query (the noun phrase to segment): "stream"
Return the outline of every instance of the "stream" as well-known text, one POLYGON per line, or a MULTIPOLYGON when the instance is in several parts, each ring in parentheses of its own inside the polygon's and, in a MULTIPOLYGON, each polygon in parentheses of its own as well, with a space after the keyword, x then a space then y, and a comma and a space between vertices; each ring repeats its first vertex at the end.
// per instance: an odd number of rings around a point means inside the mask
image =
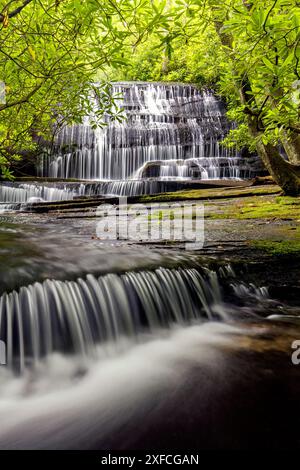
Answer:
POLYGON ((7 215, 1 226, 1 249, 2 293, 0 300, 1 338, 7 343, 7 365, 0 368, 1 391, 0 396, 0 448, 96 449, 226 448, 286 448, 298 446, 297 407, 300 368, 291 361, 292 343, 299 338, 299 309, 294 303, 270 298, 267 287, 243 281, 243 269, 221 262, 211 264, 196 253, 167 248, 146 248, 137 245, 102 243, 87 237, 85 223, 77 232, 68 224, 47 223, 47 217, 20 224, 7 215))
POLYGON ((31 181, 2 182, 0 186, 0 397, 0 449, 112 449, 117 450, 148 449, 294 449, 300 446, 299 418, 300 370, 296 341, 300 340, 299 262, 242 254, 247 242, 247 222, 240 222, 239 246, 231 233, 229 223, 225 221, 231 252, 222 246, 216 220, 204 234, 214 247, 209 251, 198 249, 190 251, 175 243, 139 243, 134 240, 106 239, 97 235, 95 213, 65 206, 65 212, 55 203, 74 200, 78 204, 109 195, 144 195, 179 189, 186 183, 198 184, 202 180, 240 180, 259 174, 260 164, 254 156, 251 161, 234 149, 225 149, 219 142, 230 129, 223 103, 208 90, 200 91, 192 86, 124 82, 114 85, 128 120, 122 123, 110 123, 103 129, 93 131, 87 122, 64 128, 57 138, 52 149, 45 152, 31 181), (34 211, 38 204, 53 203, 50 213, 34 211))

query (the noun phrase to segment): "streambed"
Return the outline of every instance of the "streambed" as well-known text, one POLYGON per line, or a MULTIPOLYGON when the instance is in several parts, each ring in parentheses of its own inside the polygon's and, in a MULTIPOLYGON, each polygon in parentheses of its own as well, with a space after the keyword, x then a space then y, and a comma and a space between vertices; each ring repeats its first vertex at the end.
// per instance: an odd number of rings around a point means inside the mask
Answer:
POLYGON ((91 235, 95 220, 76 222, 47 215, 32 215, 19 213, 3 216, 1 228, 1 290, 9 292, 16 291, 13 297, 2 297, 1 333, 9 342, 10 363, 0 369, 1 390, 0 395, 0 448, 124 449, 141 448, 177 448, 296 448, 299 444, 297 417, 300 367, 291 362, 292 342, 300 338, 298 292, 299 266, 290 260, 290 274, 284 289, 282 285, 286 274, 285 262, 256 257, 250 265, 240 252, 211 250, 206 256, 174 247, 98 240, 91 235), (98 336, 91 316, 101 312, 111 319, 116 315, 115 326, 102 325, 99 331, 111 328, 105 338, 98 336), (64 331, 57 321, 51 324, 51 334, 45 335, 45 308, 41 308, 43 298, 50 316, 64 319, 64 331), (54 305, 46 288, 47 279, 53 279, 52 292, 56 292, 59 300, 54 305), (94 307, 99 287, 106 300, 100 307, 94 307), (19 307, 28 320, 27 330, 20 327, 19 307), (83 284, 90 275, 97 284, 83 284), (8 311, 12 321, 8 338, 8 311), (77 301, 72 308, 72 294, 77 301), (128 330, 130 324, 134 329, 134 334, 128 330), (119 322, 119 318, 127 318, 126 322, 119 322), (79 322, 72 326, 75 316, 79 322))

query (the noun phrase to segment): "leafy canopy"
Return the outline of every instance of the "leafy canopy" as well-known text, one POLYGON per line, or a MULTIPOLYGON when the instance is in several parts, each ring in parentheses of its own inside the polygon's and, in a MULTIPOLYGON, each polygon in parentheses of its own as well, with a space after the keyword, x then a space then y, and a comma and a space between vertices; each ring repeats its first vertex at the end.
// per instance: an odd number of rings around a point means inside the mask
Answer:
POLYGON ((256 115, 262 123, 263 141, 278 145, 282 139, 289 138, 292 132, 300 133, 299 113, 300 69, 300 2, 295 0, 199 0, 177 0, 168 2, 169 21, 166 29, 157 32, 148 38, 147 44, 142 44, 135 51, 133 56, 127 58, 129 66, 121 68, 117 78, 152 80, 170 80, 196 83, 200 85, 213 86, 217 92, 226 98, 229 108, 228 117, 240 124, 225 140, 226 145, 248 146, 252 151, 255 145, 247 130, 247 114, 256 115), (249 98, 246 108, 241 102, 238 90, 244 89, 249 98), (248 89, 244 88, 247 81, 248 89))
POLYGON ((121 118, 106 80, 163 80, 189 82, 212 87, 228 101, 229 117, 240 125, 225 138, 226 145, 255 147, 255 139, 248 134, 247 115, 256 116, 264 142, 276 145, 300 132, 299 112, 300 71, 300 17, 299 0, 92 0, 84 2, 77 0, 0 0, 0 79, 5 85, 6 100, 0 106, 0 167, 8 178, 13 160, 23 155, 35 159, 40 145, 65 123, 80 122, 86 114, 92 114, 92 126, 101 125, 103 114, 111 113, 116 120, 121 118), (93 113, 90 97, 93 92, 99 104, 98 112, 93 113), (240 90, 248 96, 247 105, 241 102, 240 90), (102 85, 92 85, 100 78, 102 85))
POLYGON ((0 105, 0 167, 5 177, 11 177, 10 169, 13 161, 23 156, 34 160, 39 151, 39 145, 52 137, 54 130, 67 123, 82 122, 83 117, 93 112, 93 125, 101 125, 103 114, 112 113, 114 118, 120 119, 119 111, 114 106, 114 99, 107 84, 93 86, 97 74, 109 66, 115 69, 124 64, 124 49, 142 41, 144 37, 162 24, 166 25, 166 17, 161 14, 161 7, 156 9, 153 4, 143 0, 91 0, 84 2, 77 0, 0 0, 0 80, 3 84, 0 105), (94 93, 98 102, 98 110, 94 113, 90 97, 94 93))

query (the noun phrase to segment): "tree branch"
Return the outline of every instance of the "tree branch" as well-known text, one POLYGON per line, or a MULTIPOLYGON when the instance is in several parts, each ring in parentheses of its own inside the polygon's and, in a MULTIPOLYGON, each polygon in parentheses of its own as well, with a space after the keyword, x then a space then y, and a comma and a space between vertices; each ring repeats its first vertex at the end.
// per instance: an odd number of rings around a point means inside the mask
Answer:
POLYGON ((31 97, 40 89, 43 83, 42 81, 40 84, 39 84, 24 97, 19 100, 9 103, 1 105, 0 106, 0 111, 2 111, 15 106, 28 102, 31 97))
MULTIPOLYGON (((33 1, 34 0, 24 0, 23 4, 18 7, 10 13, 8 14, 8 18, 12 18, 18 15, 27 5, 33 1)), ((0 23, 3 23, 5 17, 3 13, 1 13, 0 16, 0 23)), ((4 12, 7 8, 7 5, 3 10, 4 12)))
POLYGON ((267 22, 271 13, 275 7, 277 3, 277 0, 275 0, 274 3, 268 12, 266 16, 265 20, 263 24, 263 28, 266 34, 268 33, 267 29, 266 28, 267 22))

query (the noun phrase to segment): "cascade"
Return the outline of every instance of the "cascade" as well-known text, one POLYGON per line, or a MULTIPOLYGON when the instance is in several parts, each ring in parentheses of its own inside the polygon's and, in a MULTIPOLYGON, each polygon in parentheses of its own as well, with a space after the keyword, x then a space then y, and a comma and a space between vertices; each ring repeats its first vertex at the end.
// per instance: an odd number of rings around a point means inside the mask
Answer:
POLYGON ((227 149, 220 143, 231 127, 225 116, 224 104, 210 91, 206 90, 199 91, 195 86, 189 85, 150 83, 123 83, 114 83, 113 91, 119 98, 116 103, 124 109, 125 119, 121 122, 109 122, 105 129, 92 130, 87 121, 81 125, 74 125, 63 128, 57 137, 54 149, 51 153, 44 156, 39 169, 40 176, 60 178, 70 178, 126 181, 139 175, 139 170, 149 162, 161 162, 162 169, 157 176, 187 177, 194 176, 182 167, 174 171, 174 161, 179 160, 193 161, 195 166, 202 169, 196 176, 203 179, 220 178, 246 178, 254 175, 255 171, 235 149, 227 149))
POLYGON ((0 184, 0 211, 19 209, 23 204, 46 201, 56 201, 71 200, 77 197, 84 196, 109 195, 132 196, 165 192, 179 190, 183 188, 179 181, 164 181, 169 178, 158 179, 150 178, 142 178, 138 179, 129 179, 125 181, 104 181, 85 183, 33 183, 28 184, 7 182, 0 184))
POLYGON ((90 274, 75 281, 48 280, 21 287, 18 291, 3 294, 0 298, 0 336, 7 344, 7 363, 11 367, 22 371, 26 366, 33 364, 54 352, 75 353, 81 355, 92 354, 97 344, 113 343, 117 345, 121 342, 123 337, 132 339, 141 333, 169 327, 174 324, 185 325, 197 320, 206 320, 220 317, 222 298, 217 272, 204 268, 200 270, 193 268, 159 268, 153 271, 129 271, 122 274, 109 274, 96 277, 90 274), (216 303, 220 306, 215 317, 213 307, 216 303))
POLYGON ((0 201, 4 203, 15 203, 36 202, 36 200, 57 201, 73 199, 77 195, 84 195, 85 189, 84 185, 51 184, 53 185, 33 183, 28 184, 24 183, 4 183, 0 185, 0 201))
POLYGON ((87 183, 83 184, 77 183, 52 183, 48 185, 41 183, 36 184, 2 183, 0 186, 0 212, 3 211, 20 209, 26 203, 30 203, 46 201, 57 201, 70 200, 82 196, 112 195, 125 196, 133 196, 166 192, 180 190, 182 186, 179 181, 165 181, 169 178, 155 179, 140 179, 121 181, 104 181, 87 183))
MULTIPOLYGON (((232 127, 226 118, 224 105, 211 91, 198 89, 192 85, 137 82, 121 82, 112 85, 116 100, 116 105, 123 110, 124 118, 121 122, 111 121, 106 117, 106 127, 93 130, 89 123, 89 116, 85 118, 83 124, 66 126, 57 134, 53 148, 42 157, 37 170, 39 176, 64 179, 94 180, 94 186, 83 180, 82 184, 60 183, 6 183, 0 185, 0 203, 17 204, 28 202, 49 201, 58 201, 79 196, 100 195, 137 195, 158 193, 178 189, 174 186, 166 186, 166 181, 178 182, 195 180, 252 178, 262 170, 257 157, 245 158, 235 149, 227 149, 220 143, 232 127)), ((12 209, 13 206, 2 206, 1 210, 12 209)))

